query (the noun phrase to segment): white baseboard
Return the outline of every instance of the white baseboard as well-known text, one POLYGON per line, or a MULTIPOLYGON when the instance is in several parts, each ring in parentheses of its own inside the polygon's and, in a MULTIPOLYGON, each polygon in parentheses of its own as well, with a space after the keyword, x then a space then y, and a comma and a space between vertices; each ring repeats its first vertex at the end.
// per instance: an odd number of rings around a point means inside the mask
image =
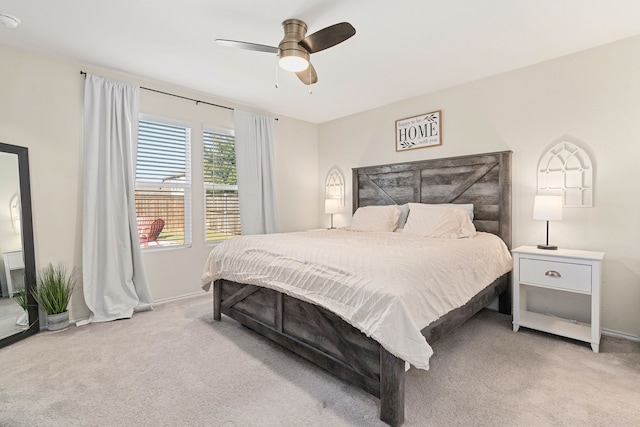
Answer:
POLYGON ((153 305, 159 305, 167 303, 181 300, 195 297, 200 296, 207 294, 208 293, 204 291, 200 291, 198 292, 192 293, 179 296, 154 301, 153 305))
POLYGON ((602 329, 602 334, 608 336, 625 339, 628 340, 636 342, 640 342, 640 336, 638 336, 630 334, 612 330, 606 329, 602 329))
MULTIPOLYGON (((167 303, 181 300, 195 297, 204 295, 208 292, 202 291, 192 293, 175 297, 167 298, 159 300, 154 301, 152 305, 161 305, 167 303)), ((88 317, 82 317, 80 318, 74 318, 69 320, 70 325, 75 324, 79 322, 85 321, 89 319, 88 317)), ((46 325, 41 326, 41 330, 46 329, 46 325)))

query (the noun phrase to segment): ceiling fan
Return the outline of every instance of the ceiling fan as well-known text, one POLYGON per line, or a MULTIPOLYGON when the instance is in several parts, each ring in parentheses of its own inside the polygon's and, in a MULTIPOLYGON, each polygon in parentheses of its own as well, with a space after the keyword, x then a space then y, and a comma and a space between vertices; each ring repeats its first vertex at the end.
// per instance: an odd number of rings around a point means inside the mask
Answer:
POLYGON ((287 19, 282 24, 284 36, 277 47, 226 39, 215 39, 216 43, 224 46, 277 54, 280 67, 288 71, 295 72, 298 77, 304 84, 309 85, 316 83, 318 79, 316 71, 310 61, 310 54, 330 48, 352 37, 356 31, 352 25, 346 22, 338 23, 320 30, 306 37, 307 27, 306 22, 296 19, 287 19))

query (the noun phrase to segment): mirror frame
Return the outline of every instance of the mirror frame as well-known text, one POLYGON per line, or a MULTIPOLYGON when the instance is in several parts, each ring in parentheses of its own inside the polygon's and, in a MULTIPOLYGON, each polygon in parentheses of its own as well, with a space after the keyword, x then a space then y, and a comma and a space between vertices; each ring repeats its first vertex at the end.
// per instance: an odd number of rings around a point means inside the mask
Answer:
POLYGON ((0 339, 0 348, 4 347, 18 341, 33 335, 39 331, 39 313, 38 306, 32 294, 36 284, 36 275, 34 245, 30 180, 28 149, 24 147, 7 144, 0 142, 0 152, 16 154, 18 159, 18 163, 20 196, 21 202, 21 216, 22 246, 25 268, 25 288, 27 292, 29 328, 17 333, 4 338, 0 339))

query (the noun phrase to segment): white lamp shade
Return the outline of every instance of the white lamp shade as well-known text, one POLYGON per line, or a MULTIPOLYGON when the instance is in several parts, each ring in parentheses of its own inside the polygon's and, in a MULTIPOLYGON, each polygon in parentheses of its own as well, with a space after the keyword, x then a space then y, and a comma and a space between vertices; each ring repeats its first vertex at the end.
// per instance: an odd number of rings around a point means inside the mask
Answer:
POLYGON ((340 200, 338 199, 325 199, 325 213, 330 214, 337 213, 341 211, 340 200))
POLYGON ((19 217, 12 219, 12 222, 13 228, 16 234, 21 234, 21 222, 20 217, 19 217))
POLYGON ((563 196, 537 195, 534 200, 533 219, 538 220, 562 220, 563 216, 563 196))

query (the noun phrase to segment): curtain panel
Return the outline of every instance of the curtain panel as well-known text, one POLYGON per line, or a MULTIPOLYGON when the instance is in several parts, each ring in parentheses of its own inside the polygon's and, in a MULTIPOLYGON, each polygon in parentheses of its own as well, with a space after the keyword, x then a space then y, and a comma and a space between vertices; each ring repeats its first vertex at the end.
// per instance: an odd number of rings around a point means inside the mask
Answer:
POLYGON ((86 304, 92 313, 89 321, 102 322, 131 317, 134 311, 151 309, 152 299, 144 267, 138 234, 135 207, 135 171, 139 110, 139 87, 87 74, 85 82, 84 107, 84 170, 82 251, 83 289, 86 304))
POLYGON ((273 133, 274 119, 236 110, 234 114, 235 128, 236 162, 242 234, 260 234, 277 233, 279 229, 278 213, 274 181, 274 138, 273 133))

